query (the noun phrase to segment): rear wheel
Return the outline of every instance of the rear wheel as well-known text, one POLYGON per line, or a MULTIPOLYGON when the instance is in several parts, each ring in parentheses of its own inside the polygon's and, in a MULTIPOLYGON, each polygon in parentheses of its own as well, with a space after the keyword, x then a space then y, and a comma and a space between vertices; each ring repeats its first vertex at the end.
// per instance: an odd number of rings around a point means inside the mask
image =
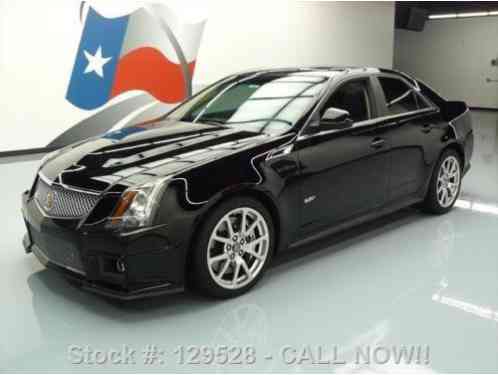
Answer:
POLYGON ((271 258, 275 241, 273 224, 271 216, 266 208, 258 201, 248 197, 237 197, 223 203, 214 210, 202 226, 192 254, 192 277, 196 288, 204 294, 215 297, 228 298, 242 294, 255 285, 262 276, 271 258))
POLYGON ((447 149, 441 156, 434 170, 426 197, 422 207, 427 212, 438 214, 442 214, 448 212, 454 205, 460 192, 462 169, 460 157, 456 151, 452 149, 447 149))

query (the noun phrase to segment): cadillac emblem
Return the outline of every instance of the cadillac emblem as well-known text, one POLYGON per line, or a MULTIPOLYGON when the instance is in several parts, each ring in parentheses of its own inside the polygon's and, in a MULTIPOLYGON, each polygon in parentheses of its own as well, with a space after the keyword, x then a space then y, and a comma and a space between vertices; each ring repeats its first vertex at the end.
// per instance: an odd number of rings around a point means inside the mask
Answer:
POLYGON ((52 209, 54 205, 55 197, 55 193, 52 191, 51 191, 47 193, 45 200, 44 208, 48 211, 52 210, 52 209))

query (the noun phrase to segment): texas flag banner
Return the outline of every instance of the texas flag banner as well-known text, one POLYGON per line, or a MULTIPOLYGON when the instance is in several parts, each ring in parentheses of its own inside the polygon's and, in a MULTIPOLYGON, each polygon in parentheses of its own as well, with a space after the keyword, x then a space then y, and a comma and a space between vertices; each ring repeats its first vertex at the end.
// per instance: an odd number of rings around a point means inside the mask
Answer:
POLYGON ((137 10, 128 15, 115 18, 107 18, 101 15, 92 7, 88 8, 80 42, 66 97, 69 102, 82 109, 91 110, 101 106, 122 93, 133 90, 145 91, 161 102, 173 104, 184 100, 190 93, 192 78, 205 21, 194 24, 181 24, 164 4, 154 4, 137 10))

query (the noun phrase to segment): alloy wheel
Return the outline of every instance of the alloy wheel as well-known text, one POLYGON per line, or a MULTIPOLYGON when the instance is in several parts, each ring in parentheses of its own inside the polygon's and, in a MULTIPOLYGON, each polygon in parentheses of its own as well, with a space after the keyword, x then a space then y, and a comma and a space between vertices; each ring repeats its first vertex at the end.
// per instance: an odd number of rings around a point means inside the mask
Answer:
POLYGON ((239 289, 251 282, 261 271, 267 258, 270 247, 270 234, 268 224, 265 219, 257 210, 247 207, 242 207, 230 211, 221 218, 213 229, 209 239, 207 251, 207 259, 209 272, 213 280, 220 286, 227 289, 239 289))
POLYGON ((451 155, 444 159, 440 166, 438 173, 436 189, 437 187, 437 196, 438 202, 442 207, 446 208, 452 205, 456 199, 459 191, 461 179, 460 173, 461 173, 459 160, 455 156, 451 155))

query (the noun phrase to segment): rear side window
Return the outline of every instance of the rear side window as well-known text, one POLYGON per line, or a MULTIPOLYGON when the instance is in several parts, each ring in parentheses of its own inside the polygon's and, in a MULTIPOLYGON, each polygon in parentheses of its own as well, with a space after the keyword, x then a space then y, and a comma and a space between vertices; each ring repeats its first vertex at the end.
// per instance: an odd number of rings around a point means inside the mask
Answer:
POLYGON ((394 115, 418 110, 427 106, 416 94, 412 87, 411 87, 401 80, 395 78, 383 77, 378 77, 379 81, 385 96, 387 108, 390 114, 394 115))

